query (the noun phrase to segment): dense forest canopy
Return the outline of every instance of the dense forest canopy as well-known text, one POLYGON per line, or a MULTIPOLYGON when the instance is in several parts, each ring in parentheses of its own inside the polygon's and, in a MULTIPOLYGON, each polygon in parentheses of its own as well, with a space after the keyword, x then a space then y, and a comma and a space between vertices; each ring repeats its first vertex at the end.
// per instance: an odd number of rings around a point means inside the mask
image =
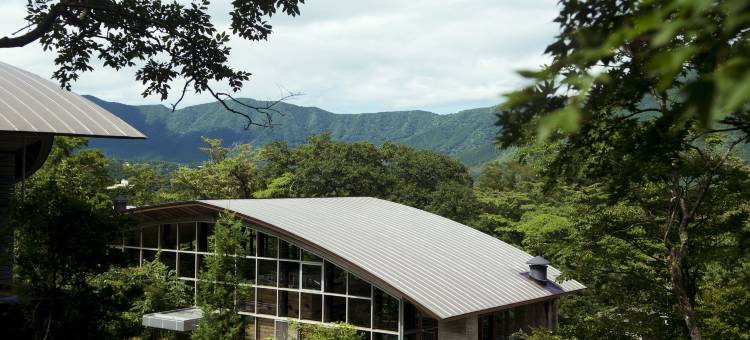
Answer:
MULTIPOLYGON (((615 319, 622 317, 622 326, 633 326, 641 319, 645 326, 631 331, 649 337, 747 337, 747 318, 731 316, 724 311, 710 311, 725 291, 714 286, 720 282, 735 284, 736 263, 747 263, 748 211, 748 165, 736 157, 736 146, 748 143, 750 64, 750 2, 737 0, 711 1, 562 1, 558 22, 561 33, 546 50, 553 62, 540 70, 523 73, 535 82, 531 86, 509 95, 497 122, 504 128, 497 141, 503 146, 530 147, 548 142, 548 149, 539 153, 546 162, 541 173, 548 190, 586 191, 582 208, 595 210, 586 216, 591 220, 575 227, 576 233, 588 228, 602 248, 588 247, 591 256, 611 260, 612 270, 601 273, 606 277, 587 281, 602 299, 620 274, 630 281, 610 297, 615 319), (735 332, 721 327, 726 320, 743 320, 735 332), (661 296, 647 286, 663 289, 661 296), (675 323, 682 319, 684 330, 675 323), (649 325, 648 319, 661 321, 649 325), (631 304, 639 295, 642 301, 631 304)), ((744 306, 745 297, 725 306, 726 311, 744 306)), ((540 229, 563 223, 559 218, 536 226, 540 229)))

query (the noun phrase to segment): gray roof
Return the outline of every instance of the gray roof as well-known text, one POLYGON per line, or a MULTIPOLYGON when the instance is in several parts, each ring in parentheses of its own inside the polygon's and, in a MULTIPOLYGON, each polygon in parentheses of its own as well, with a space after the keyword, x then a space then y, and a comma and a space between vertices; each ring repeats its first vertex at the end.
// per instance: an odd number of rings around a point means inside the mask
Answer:
MULTIPOLYGON (((436 317, 442 319, 545 299, 585 288, 582 284, 572 280, 542 286, 527 277, 529 269, 526 263, 533 256, 502 241, 462 224, 419 209, 379 199, 366 197, 345 198, 214 200, 199 201, 195 204, 233 211, 242 216, 277 228, 286 235, 292 236, 341 259, 352 267, 360 269, 436 317)), ((561 273, 550 266, 547 274, 552 281, 561 273)))
POLYGON ((146 138, 143 134, 114 115, 88 100, 72 92, 60 88, 57 84, 31 73, 5 63, 0 62, 0 131, 40 133, 117 138, 146 138))

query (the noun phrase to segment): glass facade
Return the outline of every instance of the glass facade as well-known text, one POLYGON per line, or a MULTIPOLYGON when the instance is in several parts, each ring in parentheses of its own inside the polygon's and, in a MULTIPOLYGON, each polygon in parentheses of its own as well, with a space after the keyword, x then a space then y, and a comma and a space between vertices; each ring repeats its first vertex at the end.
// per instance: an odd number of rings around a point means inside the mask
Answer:
MULTIPOLYGON (((245 315, 245 325, 246 339, 288 338, 288 321, 293 320, 303 323, 347 322, 359 330, 363 339, 398 339, 399 301, 379 288, 304 248, 291 242, 249 227, 252 233, 245 246, 247 256, 239 256, 237 272, 246 284, 242 285, 236 301, 240 314, 245 315)), ((197 280, 206 256, 212 256, 208 239, 213 230, 213 221, 192 221, 185 222, 145 226, 124 235, 123 248, 131 262, 137 265, 144 259, 152 260, 161 251, 160 260, 175 270, 180 278, 193 289, 197 289, 197 280)))

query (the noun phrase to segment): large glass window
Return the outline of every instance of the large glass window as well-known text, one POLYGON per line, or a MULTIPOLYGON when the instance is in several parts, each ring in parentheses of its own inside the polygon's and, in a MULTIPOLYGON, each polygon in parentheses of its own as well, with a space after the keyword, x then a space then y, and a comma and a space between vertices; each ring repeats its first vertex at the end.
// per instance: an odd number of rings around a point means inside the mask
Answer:
POLYGON ((279 293, 278 307, 279 305, 279 316, 287 317, 292 318, 299 318, 299 292, 292 292, 283 290, 279 290, 278 295, 279 293))
POLYGON ((213 234, 213 224, 202 222, 198 223, 198 233, 197 237, 198 251, 203 252, 208 252, 208 237, 213 234))
POLYGON ((151 250, 143 250, 142 253, 142 261, 154 261, 156 258, 157 251, 151 250))
POLYGON ((165 252, 161 252, 160 259, 168 268, 172 270, 176 270, 176 254, 175 252, 171 252, 163 251, 165 252))
POLYGON ((275 326, 274 328, 275 321, 272 319, 256 318, 256 326, 257 334, 256 338, 260 340, 271 339, 275 339, 275 326))
POLYGON ((283 259, 300 260, 300 249, 286 241, 280 240, 279 243, 279 257, 283 259))
POLYGON ((303 250, 302 253, 302 259, 303 261, 314 262, 318 262, 322 263, 324 261, 320 257, 309 252, 303 250))
POLYGON ((257 245, 258 249, 258 256, 263 257, 274 258, 278 258, 278 238, 261 233, 257 233, 258 237, 257 245))
POLYGON ((365 297, 371 297, 371 285, 363 280, 354 275, 350 273, 348 275, 348 295, 358 296, 365 297))
POLYGON ((357 326, 363 327, 370 328, 371 318, 370 319, 371 313, 371 301, 369 300, 354 298, 348 298, 348 323, 357 326))
POLYGON ((257 296, 257 300, 256 311, 259 314, 276 315, 277 307, 277 291, 273 289, 257 288, 256 292, 257 296))
POLYGON ((346 298, 344 297, 326 295, 324 298, 324 322, 346 322, 346 298))
POLYGON ((302 288, 312 290, 321 290, 321 270, 322 266, 318 265, 312 265, 302 264, 302 288))
POLYGON ((237 258, 237 271, 239 279, 243 283, 254 283, 256 274, 256 260, 253 258, 237 258))
POLYGON ((134 228, 136 229, 128 230, 125 234, 124 245, 127 246, 132 246, 139 247, 141 246, 140 241, 140 237, 141 229, 139 228, 134 228))
POLYGON ((398 338, 398 336, 394 334, 380 333, 375 332, 374 331, 372 340, 397 340, 398 338))
POLYGON ((373 328, 378 329, 392 331, 398 331, 399 311, 399 300, 391 296, 379 289, 375 288, 374 290, 373 303, 373 328))
POLYGON ((255 288, 250 286, 238 286, 238 306, 241 311, 245 312, 254 313, 255 311, 255 288))
POLYGON ((183 277, 191 278, 195 278, 195 253, 179 253, 178 256, 179 265, 178 266, 178 276, 183 277))
POLYGON ((250 256, 254 256, 256 255, 255 251, 256 249, 255 238, 255 231, 251 229, 248 229, 248 235, 246 239, 242 240, 241 244, 244 251, 244 253, 239 255, 250 256))
POLYGON ((301 318, 305 320, 322 321, 322 295, 318 294, 302 293, 301 296, 301 318))
POLYGON ((286 288, 299 288, 300 263, 296 262, 279 261, 279 268, 280 272, 279 277, 279 287, 286 288))
POLYGON ((255 317, 251 316, 244 316, 244 339, 247 340, 256 340, 255 335, 256 337, 255 330, 255 317))
POLYGON ((325 288, 325 292, 329 293, 346 294, 346 271, 335 265, 331 263, 326 261, 325 264, 325 278, 324 282, 325 288))
POLYGON ((260 285, 277 287, 277 261, 272 260, 268 260, 258 259, 258 271, 257 284, 260 285))
POLYGON ((159 230, 158 226, 149 226, 143 228, 142 233, 143 240, 142 240, 144 248, 158 248, 158 236, 159 230))
POLYGON ((162 249, 169 249, 173 250, 176 249, 177 241, 177 226, 173 224, 166 224, 161 226, 161 230, 160 239, 162 249))
POLYGON ((196 223, 178 223, 179 235, 178 234, 179 242, 179 250, 190 251, 194 251, 196 248, 196 223))

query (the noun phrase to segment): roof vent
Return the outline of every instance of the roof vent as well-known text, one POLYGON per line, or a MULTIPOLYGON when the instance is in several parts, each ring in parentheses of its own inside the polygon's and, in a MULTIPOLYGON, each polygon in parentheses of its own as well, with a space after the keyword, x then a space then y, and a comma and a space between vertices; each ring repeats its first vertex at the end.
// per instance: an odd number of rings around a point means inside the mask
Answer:
POLYGON ((531 278, 539 283, 544 284, 548 283, 547 274, 547 267, 549 264, 548 260, 541 256, 536 256, 525 263, 529 265, 530 270, 529 275, 531 278))
POLYGON ((114 206, 114 210, 121 213, 125 212, 127 210, 128 198, 126 195, 116 195, 113 200, 114 206))

